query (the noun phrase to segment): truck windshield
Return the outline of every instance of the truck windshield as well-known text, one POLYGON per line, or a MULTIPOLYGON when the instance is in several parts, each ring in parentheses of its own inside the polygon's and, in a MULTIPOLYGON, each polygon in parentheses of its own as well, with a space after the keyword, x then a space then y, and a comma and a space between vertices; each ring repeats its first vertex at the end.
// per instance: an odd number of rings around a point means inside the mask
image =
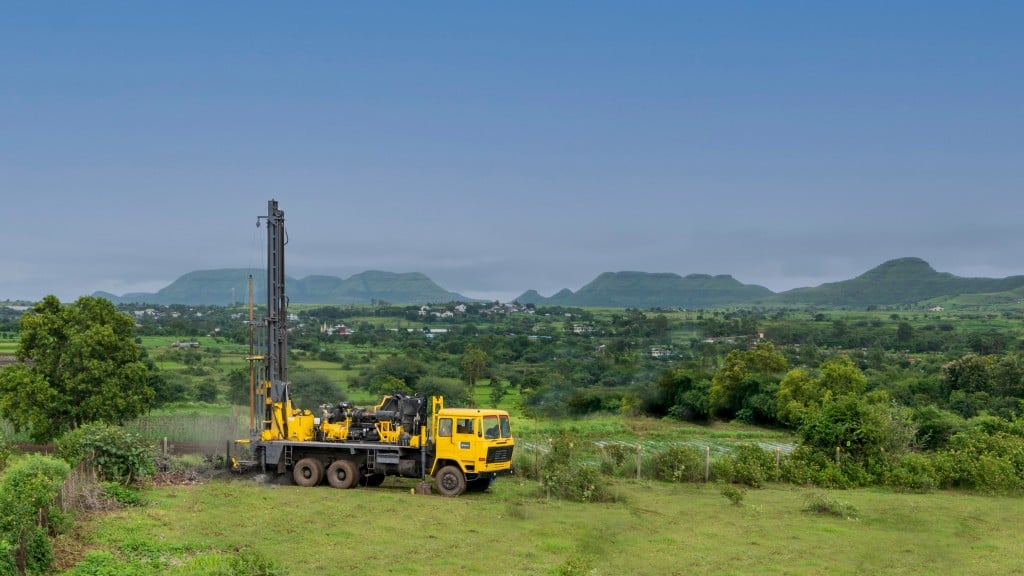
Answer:
POLYGON ((488 415, 483 417, 483 421, 484 439, 495 439, 499 438, 499 423, 498 416, 494 415, 488 415))
POLYGON ((512 438, 510 427, 509 416, 505 415, 500 416, 500 420, 501 436, 504 438, 512 438))

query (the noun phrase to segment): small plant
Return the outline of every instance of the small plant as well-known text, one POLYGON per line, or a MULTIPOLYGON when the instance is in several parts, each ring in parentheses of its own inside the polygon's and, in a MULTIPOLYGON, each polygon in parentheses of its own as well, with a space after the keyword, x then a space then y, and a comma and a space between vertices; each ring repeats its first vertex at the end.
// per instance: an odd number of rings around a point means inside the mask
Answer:
POLYGON ((720 493, 735 506, 742 506, 746 494, 746 490, 740 487, 727 483, 722 483, 719 489, 720 493))
POLYGON ((133 486, 126 486, 116 482, 102 482, 101 486, 105 495, 110 499, 123 506, 140 506, 143 502, 142 492, 137 488, 133 486))
POLYGON ((522 501, 514 501, 507 504, 505 509, 506 515, 509 518, 520 520, 524 520, 528 518, 526 507, 522 501))
POLYGON ((849 518, 856 518, 858 514, 857 508, 850 503, 837 500, 826 493, 816 491, 808 494, 805 498, 805 505, 803 510, 810 513, 840 517, 849 518))

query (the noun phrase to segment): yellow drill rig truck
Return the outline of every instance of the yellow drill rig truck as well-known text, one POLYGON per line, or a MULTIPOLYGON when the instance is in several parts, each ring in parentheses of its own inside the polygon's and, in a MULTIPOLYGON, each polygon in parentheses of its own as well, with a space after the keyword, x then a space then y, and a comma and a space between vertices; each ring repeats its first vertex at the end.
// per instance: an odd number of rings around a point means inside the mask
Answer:
POLYGON ((258 467, 265 472, 290 475, 296 485, 315 486, 324 482, 335 488, 380 485, 388 475, 424 479, 433 477, 439 494, 456 497, 466 491, 485 491, 499 474, 510 472, 514 445, 508 413, 499 409, 445 408, 443 398, 396 394, 385 395, 375 407, 359 408, 348 402, 320 405, 319 414, 294 407, 289 396, 284 258, 284 214, 271 199, 265 219, 267 230, 267 316, 258 322, 254 317, 250 281, 250 435, 237 443, 248 446, 249 459, 232 461, 236 470, 258 467), (265 344, 256 346, 257 331, 265 334, 265 344))

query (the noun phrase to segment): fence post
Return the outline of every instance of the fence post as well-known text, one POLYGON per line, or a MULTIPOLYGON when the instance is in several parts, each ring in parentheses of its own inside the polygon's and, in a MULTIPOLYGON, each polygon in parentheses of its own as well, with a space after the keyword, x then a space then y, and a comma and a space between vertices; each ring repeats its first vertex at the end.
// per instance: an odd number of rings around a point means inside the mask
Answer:
POLYGON ((642 445, 638 444, 637 449, 637 468, 636 479, 639 480, 641 479, 641 466, 642 460, 641 455, 643 447, 642 445))
POLYGON ((710 446, 706 446, 706 451, 705 474, 705 483, 709 482, 710 478, 710 446))
POLYGON ((835 451, 835 463, 838 468, 840 465, 840 453, 841 449, 838 445, 835 451))
POLYGON ((163 439, 163 443, 162 447, 163 451, 163 456, 167 457, 168 453, 168 440, 166 436, 164 436, 163 439))

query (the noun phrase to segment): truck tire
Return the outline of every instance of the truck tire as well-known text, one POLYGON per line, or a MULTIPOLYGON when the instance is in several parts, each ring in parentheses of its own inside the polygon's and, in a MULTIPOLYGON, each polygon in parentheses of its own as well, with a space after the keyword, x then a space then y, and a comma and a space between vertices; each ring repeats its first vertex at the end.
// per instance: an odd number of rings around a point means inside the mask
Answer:
POLYGON ((322 479, 323 473, 323 467, 319 460, 309 457, 299 460, 293 467, 293 480, 296 485, 307 487, 318 485, 322 479))
POLYGON ((471 481, 467 481, 466 491, 470 492, 482 492, 488 490, 496 478, 492 476, 483 476, 471 481))
POLYGON ((358 483, 360 474, 358 468, 349 460, 340 459, 334 461, 329 467, 326 473, 328 483, 334 488, 345 489, 352 488, 358 483))
POLYGON ((451 465, 446 465, 436 473, 435 478, 438 491, 441 495, 448 497, 453 497, 461 495, 466 490, 466 480, 464 474, 457 466, 451 465))
POLYGON ((365 486, 372 487, 380 486, 384 481, 387 475, 384 474, 377 473, 365 475, 361 478, 360 483, 361 486, 365 486))

